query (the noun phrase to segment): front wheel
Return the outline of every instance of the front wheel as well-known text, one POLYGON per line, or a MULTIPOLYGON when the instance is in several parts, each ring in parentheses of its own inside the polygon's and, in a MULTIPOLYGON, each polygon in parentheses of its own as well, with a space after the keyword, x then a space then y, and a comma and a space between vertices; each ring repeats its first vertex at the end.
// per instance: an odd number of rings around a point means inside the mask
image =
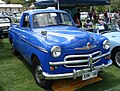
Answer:
POLYGON ((120 68, 120 49, 118 49, 113 53, 112 58, 113 62, 116 66, 120 68))
POLYGON ((33 75, 36 82, 39 86, 45 89, 49 89, 52 85, 53 82, 45 79, 44 78, 42 74, 43 71, 41 66, 37 57, 36 56, 33 60, 34 64, 33 62, 33 75))

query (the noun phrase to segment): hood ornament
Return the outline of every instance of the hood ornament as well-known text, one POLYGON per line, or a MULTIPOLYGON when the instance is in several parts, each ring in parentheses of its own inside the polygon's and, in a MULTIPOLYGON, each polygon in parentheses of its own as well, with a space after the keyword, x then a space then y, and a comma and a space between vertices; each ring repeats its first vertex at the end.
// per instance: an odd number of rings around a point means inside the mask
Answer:
POLYGON ((47 31, 41 31, 41 35, 45 38, 47 38, 47 31))

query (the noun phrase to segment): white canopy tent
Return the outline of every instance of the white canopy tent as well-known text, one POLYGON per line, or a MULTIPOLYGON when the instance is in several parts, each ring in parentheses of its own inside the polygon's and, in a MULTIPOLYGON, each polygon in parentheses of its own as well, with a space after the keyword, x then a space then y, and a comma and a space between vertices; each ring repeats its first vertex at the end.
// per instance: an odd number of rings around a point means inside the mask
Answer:
POLYGON ((0 2, 0 9, 1 13, 3 11, 14 11, 12 12, 17 11, 18 11, 22 9, 23 6, 20 4, 1 4, 0 2))

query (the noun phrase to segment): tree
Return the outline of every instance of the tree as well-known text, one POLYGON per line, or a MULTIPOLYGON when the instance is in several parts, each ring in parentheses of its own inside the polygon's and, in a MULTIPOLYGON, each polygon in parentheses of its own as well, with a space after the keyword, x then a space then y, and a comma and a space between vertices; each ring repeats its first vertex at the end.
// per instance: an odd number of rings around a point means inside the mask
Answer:
POLYGON ((100 12, 98 13, 103 13, 106 9, 106 8, 105 4, 103 7, 103 5, 101 6, 96 6, 94 7, 95 11, 100 12))
POLYGON ((26 7, 28 7, 37 0, 20 0, 22 5, 26 7))
POLYGON ((8 4, 12 3, 11 2, 11 0, 2 0, 4 1, 8 4))
POLYGON ((36 1, 37 0, 2 0, 4 1, 8 4, 14 4, 12 3, 19 4, 17 3, 21 4, 26 7, 30 6, 30 5, 36 1))
POLYGON ((120 11, 120 0, 111 0, 111 4, 110 2, 111 8, 111 12, 118 11, 120 11))

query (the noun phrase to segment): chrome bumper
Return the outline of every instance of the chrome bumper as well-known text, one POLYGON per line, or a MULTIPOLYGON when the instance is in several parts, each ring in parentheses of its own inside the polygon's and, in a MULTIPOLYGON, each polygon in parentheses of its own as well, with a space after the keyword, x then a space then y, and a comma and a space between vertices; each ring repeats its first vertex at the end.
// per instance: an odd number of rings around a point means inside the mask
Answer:
MULTIPOLYGON (((92 71, 91 70, 91 68, 85 68, 87 69, 77 70, 73 69, 73 72, 71 73, 55 74, 49 74, 45 72, 43 72, 43 75, 45 79, 50 79, 48 80, 57 79, 72 78, 75 79, 78 77, 82 76, 84 73, 92 71)), ((99 66, 95 66, 92 70, 97 70, 98 72, 101 71, 106 67, 112 64, 112 60, 110 60, 107 65, 103 64, 99 66)))

